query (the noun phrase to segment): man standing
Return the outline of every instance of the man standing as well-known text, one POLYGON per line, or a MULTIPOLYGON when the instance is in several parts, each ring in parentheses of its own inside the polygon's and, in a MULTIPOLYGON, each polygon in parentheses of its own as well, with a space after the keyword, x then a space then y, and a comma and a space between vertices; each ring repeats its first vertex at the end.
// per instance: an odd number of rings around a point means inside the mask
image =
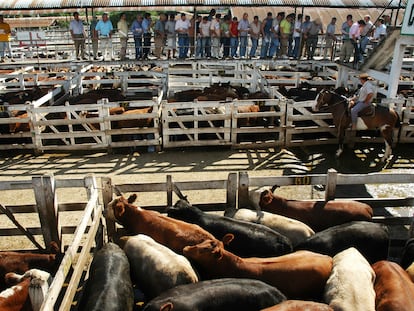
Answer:
POLYGON ((360 46, 360 40, 361 32, 362 28, 366 25, 364 20, 360 20, 357 22, 353 23, 349 31, 349 35, 354 47, 354 65, 356 65, 360 60, 361 62, 362 58, 360 46))
POLYGON ((4 62, 5 52, 6 48, 8 48, 10 40, 10 36, 11 32, 10 26, 8 23, 4 22, 4 18, 3 15, 0 15, 0 61, 3 62, 4 62))
POLYGON ((334 55, 333 50, 334 42, 336 42, 336 38, 335 34, 336 28, 336 21, 337 21, 336 17, 333 17, 327 27, 326 32, 325 41, 325 45, 323 55, 323 59, 327 59, 327 54, 328 50, 331 51, 329 52, 331 61, 334 55))
POLYGON ((83 23, 79 18, 79 13, 74 11, 73 15, 74 19, 70 22, 69 28, 72 39, 74 42, 76 58, 79 60, 81 59, 85 59, 85 33, 83 23))
POLYGON ((248 37, 247 38, 249 31, 249 27, 250 27, 248 19, 248 13, 244 13, 242 18, 239 22, 238 27, 240 44, 240 48, 239 53, 241 58, 245 58, 246 54, 248 37))
POLYGON ((266 18, 262 21, 261 26, 262 41, 260 57, 262 59, 264 59, 268 57, 270 53, 269 52, 270 44, 271 46, 272 37, 273 17, 272 12, 268 12, 266 18))
POLYGON ((189 49, 189 44, 190 42, 189 37, 189 33, 190 23, 186 18, 186 14, 182 13, 180 19, 176 21, 176 24, 175 29, 178 34, 179 57, 180 59, 184 59, 187 57, 189 49))
POLYGON ((131 30, 133 34, 134 38, 135 52, 135 59, 138 60, 142 57, 142 44, 143 30, 142 23, 143 19, 142 15, 138 14, 131 26, 131 30))
POLYGON ((217 13, 215 17, 216 18, 211 21, 210 31, 211 35, 212 55, 213 58, 218 59, 220 56, 220 48, 221 30, 220 23, 221 18, 221 14, 217 13))
POLYGON ((127 14, 123 13, 120 15, 120 19, 117 25, 118 30, 120 39, 120 43, 121 47, 120 52, 120 59, 121 61, 126 60, 126 55, 128 36, 128 25, 126 19, 126 15, 127 14))
POLYGON ((307 39, 306 43, 307 51, 307 59, 309 60, 313 59, 316 49, 318 41, 318 37, 319 33, 323 34, 323 27, 320 18, 316 18, 311 24, 311 25, 307 33, 307 39))
POLYGON ((165 25, 167 17, 164 13, 161 13, 159 17, 159 18, 155 24, 154 29, 154 54, 159 60, 161 57, 163 52, 163 48, 165 43, 165 25))
POLYGON ((102 50, 104 60, 106 59, 108 54, 109 54, 109 59, 113 59, 112 37, 113 30, 113 26, 111 21, 110 21, 107 13, 104 13, 101 20, 97 23, 96 29, 101 45, 101 52, 102 50))
POLYGON ((94 15, 91 22, 89 31, 90 33, 90 37, 92 45, 92 51, 94 60, 97 60, 98 52, 98 35, 96 30, 96 26, 98 22, 97 17, 94 15))
POLYGON ((142 22, 143 34, 143 59, 148 59, 148 55, 150 54, 151 46, 151 33, 152 21, 150 13, 144 13, 144 18, 142 22))
POLYGON ((203 58, 205 57, 210 58, 211 56, 211 41, 210 32, 211 22, 209 21, 207 16, 204 16, 201 23, 199 25, 199 35, 201 40, 200 45, 200 51, 198 56, 202 57, 203 58))
POLYGON ((280 21, 279 29, 280 33, 280 43, 281 47, 280 50, 281 58, 283 59, 287 59, 288 57, 288 53, 289 37, 291 33, 292 22, 294 21, 294 15, 290 14, 280 21))
POLYGON ((249 58, 252 58, 256 56, 256 52, 261 32, 261 23, 259 20, 258 16, 254 16, 253 21, 249 26, 249 32, 252 45, 249 54, 249 58))
POLYGON ((294 44, 294 48, 292 53, 292 57, 295 59, 300 59, 301 50, 300 48, 301 44, 302 28, 302 22, 303 16, 302 14, 298 14, 297 18, 294 24, 293 36, 294 44))
POLYGON ((374 32, 375 28, 370 18, 370 15, 366 15, 364 16, 365 26, 362 28, 361 33, 360 46, 360 50, 363 55, 366 54, 366 48, 374 32))
POLYGON ((353 49, 353 45, 351 41, 350 34, 349 32, 352 25, 353 24, 352 15, 348 15, 346 21, 342 24, 341 28, 342 38, 342 45, 340 53, 340 63, 347 63, 352 55, 353 49))
POLYGON ((176 48, 176 36, 175 25, 176 23, 175 18, 175 14, 170 14, 169 19, 166 23, 165 27, 165 31, 167 36, 167 42, 166 46, 167 54, 167 59, 174 58, 175 58, 176 48))

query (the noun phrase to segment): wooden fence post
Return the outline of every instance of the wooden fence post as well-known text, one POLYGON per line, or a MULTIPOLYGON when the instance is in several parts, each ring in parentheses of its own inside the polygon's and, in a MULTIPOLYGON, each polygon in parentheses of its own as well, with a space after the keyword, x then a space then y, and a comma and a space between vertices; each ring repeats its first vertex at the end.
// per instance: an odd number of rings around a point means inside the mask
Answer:
MULTIPOLYGON (((101 179, 102 195, 104 207, 104 211, 106 210, 108 205, 112 200, 112 193, 113 195, 112 187, 112 183, 111 178, 106 177, 102 177, 101 179)), ((115 223, 113 220, 109 220, 105 218, 106 227, 107 229, 108 241, 113 241, 114 235, 115 237, 116 228, 115 223)))
POLYGON ((45 175, 41 176, 32 177, 32 181, 34 190, 36 203, 45 245, 46 249, 50 250, 52 241, 58 244, 59 250, 61 247, 61 232, 58 220, 58 205, 56 197, 56 187, 55 180, 53 175, 45 175))
POLYGON ((246 207, 249 203, 249 177, 247 172, 239 172, 238 192, 238 208, 246 207))
POLYGON ((332 169, 328 169, 327 175, 326 178, 327 178, 326 183, 325 200, 327 201, 331 200, 335 198, 335 195, 337 183, 337 176, 338 172, 334 169, 330 168, 332 169))
POLYGON ((227 204, 226 209, 232 209, 230 210, 236 209, 237 205, 237 173, 229 173, 227 181, 227 186, 226 197, 227 195, 226 202, 227 204))

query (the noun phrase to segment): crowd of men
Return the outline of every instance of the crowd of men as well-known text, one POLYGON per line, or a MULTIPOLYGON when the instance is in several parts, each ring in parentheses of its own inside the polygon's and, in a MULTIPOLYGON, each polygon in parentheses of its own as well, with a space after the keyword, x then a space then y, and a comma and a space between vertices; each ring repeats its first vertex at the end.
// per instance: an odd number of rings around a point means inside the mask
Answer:
MULTIPOLYGON (((349 14, 338 30, 336 17, 332 17, 331 22, 324 27, 319 17, 312 20, 309 15, 279 12, 275 17, 270 11, 262 20, 256 15, 252 20, 247 12, 240 18, 226 14, 219 14, 213 8, 207 16, 195 15, 190 18, 184 13, 179 15, 162 13, 154 20, 149 13, 138 13, 132 23, 128 23, 126 13, 121 13, 115 29, 107 13, 102 14, 101 19, 93 16, 89 29, 93 58, 98 60, 98 48, 102 54, 102 59, 113 60, 119 55, 119 60, 127 60, 128 40, 134 40, 135 59, 147 59, 151 56, 160 59, 170 59, 174 58, 185 59, 189 57, 211 59, 244 59, 248 58, 273 59, 314 59, 319 42, 323 42, 320 56, 324 59, 334 60, 337 41, 342 43, 339 55, 339 62, 344 63, 361 61, 366 53, 368 44, 375 45, 387 35, 387 28, 390 24, 389 16, 385 15, 375 21, 375 26, 368 14, 362 20, 355 20, 349 14), (121 49, 115 53, 112 43, 114 32, 117 31, 121 49)), ((74 43, 76 59, 85 59, 85 44, 87 37, 84 23, 79 17, 79 13, 75 12, 69 26, 69 30, 74 43)), ((0 57, 4 56, 5 45, 2 41, 10 41, 9 36, 1 33, 2 28, 7 29, 0 20, 0 57)))

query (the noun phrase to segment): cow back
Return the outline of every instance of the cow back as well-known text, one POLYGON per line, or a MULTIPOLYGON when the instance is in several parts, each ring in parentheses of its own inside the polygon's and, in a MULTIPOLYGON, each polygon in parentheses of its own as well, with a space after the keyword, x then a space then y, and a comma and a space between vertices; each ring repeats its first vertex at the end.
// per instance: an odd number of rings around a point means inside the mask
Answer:
POLYGON ((196 207, 183 200, 179 200, 174 207, 168 208, 168 216, 193 223, 198 225, 214 235, 218 239, 223 239, 226 234, 234 234, 234 239, 226 246, 226 249, 241 257, 267 257, 278 256, 292 252, 292 245, 289 239, 277 232, 267 227, 262 225, 211 214, 205 213, 196 207))
POLYGON ((326 304, 317 302, 310 301, 294 300, 286 300, 274 306, 264 309, 260 310, 263 311, 299 311, 303 310, 308 311, 331 311, 335 310, 333 309, 326 304))
POLYGON ((117 245, 112 243, 108 243, 97 252, 90 266, 89 277, 86 283, 84 291, 82 295, 78 310, 92 311, 94 310, 98 311, 126 310, 124 311, 132 310, 134 304, 132 283, 130 277, 130 268, 128 259, 123 250, 117 245))
POLYGON ((374 289, 375 273, 366 259, 361 255, 359 251, 354 248, 349 248, 333 256, 333 267, 332 272, 328 280, 325 288, 324 299, 333 309, 338 310, 371 311, 375 311, 375 293, 374 289))
POLYGON ((362 221, 356 221, 332 227, 317 233, 295 247, 295 249, 304 249, 328 255, 332 257, 344 250, 351 247, 355 247, 371 264, 377 261, 386 259, 388 255, 389 243, 389 235, 386 225, 362 221))
POLYGON ((198 277, 188 260, 183 256, 177 254, 168 248, 156 242, 148 236, 144 235, 137 235, 132 237, 128 237, 123 248, 130 262, 131 272, 132 278, 134 282, 144 293, 147 299, 151 299, 157 296, 163 292, 175 286, 183 284, 194 283, 198 281, 198 277))
POLYGON ((376 274, 376 278, 374 286, 376 297, 376 311, 388 311, 392 310, 405 311, 414 310, 414 285, 407 274, 398 264, 387 261, 377 261, 372 267, 376 274))
POLYGON ((208 311, 229 310, 248 311, 259 310, 277 304, 287 299, 278 289, 257 280, 226 278, 206 281, 185 285, 180 285, 165 292, 152 300, 144 307, 144 311, 178 310, 183 311, 208 311))

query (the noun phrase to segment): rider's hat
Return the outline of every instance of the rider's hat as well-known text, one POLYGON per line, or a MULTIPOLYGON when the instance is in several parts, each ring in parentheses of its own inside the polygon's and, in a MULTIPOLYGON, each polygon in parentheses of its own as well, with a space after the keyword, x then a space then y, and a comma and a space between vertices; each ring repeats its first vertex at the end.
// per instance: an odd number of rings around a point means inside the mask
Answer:
POLYGON ((365 79, 366 81, 369 77, 370 76, 366 73, 361 73, 359 76, 360 79, 365 79))

